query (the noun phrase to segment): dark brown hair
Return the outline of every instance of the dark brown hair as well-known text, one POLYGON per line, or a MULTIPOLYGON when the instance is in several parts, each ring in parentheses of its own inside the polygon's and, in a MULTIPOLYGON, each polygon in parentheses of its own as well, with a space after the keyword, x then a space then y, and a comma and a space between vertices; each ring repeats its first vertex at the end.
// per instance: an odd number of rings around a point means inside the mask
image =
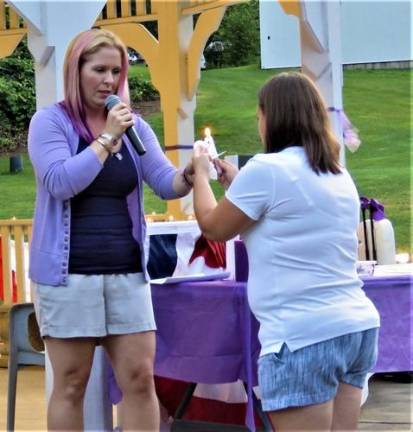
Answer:
POLYGON ((280 74, 270 79, 260 90, 258 96, 259 108, 265 118, 265 147, 266 153, 274 153, 293 146, 302 146, 305 150, 311 167, 317 174, 329 172, 336 174, 341 173, 339 159, 340 145, 331 128, 326 108, 322 97, 313 82, 302 73, 291 72, 280 74))

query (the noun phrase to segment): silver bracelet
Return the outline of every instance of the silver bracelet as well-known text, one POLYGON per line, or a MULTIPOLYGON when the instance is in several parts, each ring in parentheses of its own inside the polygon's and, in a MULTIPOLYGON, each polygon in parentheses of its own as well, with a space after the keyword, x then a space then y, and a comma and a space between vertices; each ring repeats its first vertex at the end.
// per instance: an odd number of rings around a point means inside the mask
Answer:
POLYGON ((101 147, 105 149, 110 156, 112 156, 113 155, 107 143, 106 143, 98 137, 94 140, 99 143, 101 147))

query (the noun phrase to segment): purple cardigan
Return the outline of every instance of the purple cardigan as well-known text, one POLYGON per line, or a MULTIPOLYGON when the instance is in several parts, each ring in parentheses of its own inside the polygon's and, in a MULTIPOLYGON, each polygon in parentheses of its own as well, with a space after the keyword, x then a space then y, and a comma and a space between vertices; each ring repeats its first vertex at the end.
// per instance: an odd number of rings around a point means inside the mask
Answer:
MULTIPOLYGON (((70 199, 83 190, 94 180, 104 166, 90 147, 76 155, 79 137, 65 111, 58 103, 35 113, 30 123, 28 141, 29 155, 35 171, 37 190, 30 255, 29 277, 33 282, 55 286, 67 284, 70 237, 70 199)), ((123 138, 137 169, 138 183, 135 189, 127 197, 128 207, 133 226, 133 236, 141 246, 142 266, 148 279, 146 268, 148 245, 143 207, 143 180, 147 183, 157 195, 164 199, 173 199, 179 197, 173 189, 173 179, 177 170, 165 156, 151 127, 142 118, 135 116, 135 127, 147 150, 145 156, 139 157, 133 149, 125 134, 123 138)))

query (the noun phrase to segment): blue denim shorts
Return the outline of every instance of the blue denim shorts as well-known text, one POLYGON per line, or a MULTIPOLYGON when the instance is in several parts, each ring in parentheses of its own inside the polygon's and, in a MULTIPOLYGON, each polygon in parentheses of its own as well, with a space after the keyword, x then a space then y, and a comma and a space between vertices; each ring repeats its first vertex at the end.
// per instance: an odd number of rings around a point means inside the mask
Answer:
POLYGON ((285 343, 278 353, 271 353, 258 358, 258 375, 262 406, 263 411, 272 411, 284 409, 290 407, 297 407, 324 403, 334 398, 340 383, 344 383, 363 388, 367 373, 373 369, 377 359, 378 337, 378 328, 374 328, 365 331, 347 334, 302 348, 291 352, 285 343))

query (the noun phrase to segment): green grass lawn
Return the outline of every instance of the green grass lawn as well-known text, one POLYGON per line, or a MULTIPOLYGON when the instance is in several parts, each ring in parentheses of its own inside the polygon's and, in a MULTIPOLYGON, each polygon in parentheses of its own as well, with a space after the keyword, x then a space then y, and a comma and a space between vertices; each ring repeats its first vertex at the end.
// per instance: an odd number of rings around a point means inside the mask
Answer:
MULTIPOLYGON (((411 107, 410 85, 411 71, 405 70, 347 70, 344 74, 344 103, 347 114, 359 131, 362 142, 360 149, 354 154, 347 152, 347 165, 356 182, 360 195, 375 197, 385 204, 387 214, 394 226, 398 251, 410 251, 411 236, 410 232, 411 222, 411 156, 410 139, 411 121, 410 117, 411 107)), ((197 107, 195 119, 196 138, 201 138, 204 126, 211 126, 216 143, 219 151, 227 150, 228 154, 249 154, 261 151, 256 126, 256 95, 259 88, 264 81, 278 71, 270 70, 261 70, 254 66, 245 67, 210 70, 203 71, 197 98, 197 107)), ((24 172, 16 175, 8 174, 8 158, 2 157, 0 161, 0 219, 12 217, 31 218, 34 201, 34 182, 32 169, 28 160, 24 160, 24 172)), ((166 205, 151 194, 150 190, 145 190, 145 207, 147 212, 165 212, 166 205)), ((147 119, 155 130, 161 142, 163 135, 161 114, 155 114, 147 119)), ((144 67, 134 67, 130 73, 148 77, 148 69, 144 67)), ((213 184, 217 196, 222 196, 222 191, 218 184, 213 184)))

